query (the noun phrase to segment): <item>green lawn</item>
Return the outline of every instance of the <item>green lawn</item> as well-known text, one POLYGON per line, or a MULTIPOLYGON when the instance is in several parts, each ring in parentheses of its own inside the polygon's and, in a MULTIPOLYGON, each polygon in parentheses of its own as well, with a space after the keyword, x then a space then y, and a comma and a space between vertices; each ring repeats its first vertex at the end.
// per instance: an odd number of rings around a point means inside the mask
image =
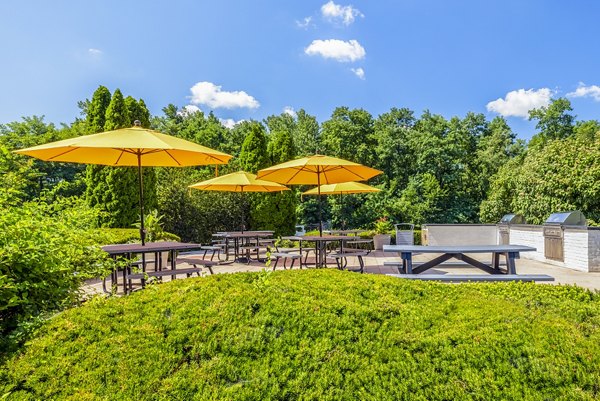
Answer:
POLYGON ((526 284, 472 284, 454 285, 400 280, 383 276, 354 274, 330 269, 252 274, 218 275, 153 286, 125 298, 97 299, 53 317, 20 354, 11 358, 0 371, 0 398, 8 392, 8 399, 37 399, 207 400, 214 399, 275 400, 452 400, 456 399, 495 400, 499 399, 588 400, 600 398, 600 295, 573 287, 526 284))

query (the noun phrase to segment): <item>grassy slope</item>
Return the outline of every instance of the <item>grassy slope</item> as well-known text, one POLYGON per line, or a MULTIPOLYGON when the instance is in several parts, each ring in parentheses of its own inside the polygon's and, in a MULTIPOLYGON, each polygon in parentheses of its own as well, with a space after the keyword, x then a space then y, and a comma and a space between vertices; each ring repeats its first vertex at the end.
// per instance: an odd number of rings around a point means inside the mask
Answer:
POLYGON ((593 399, 600 396, 600 297, 577 288, 519 284, 446 285, 327 270, 256 274, 217 275, 200 279, 190 279, 153 287, 125 298, 92 301, 81 308, 70 310, 52 319, 22 355, 8 362, 0 374, 0 397, 10 390, 9 399, 293 399, 405 399, 416 400, 457 399, 593 399))

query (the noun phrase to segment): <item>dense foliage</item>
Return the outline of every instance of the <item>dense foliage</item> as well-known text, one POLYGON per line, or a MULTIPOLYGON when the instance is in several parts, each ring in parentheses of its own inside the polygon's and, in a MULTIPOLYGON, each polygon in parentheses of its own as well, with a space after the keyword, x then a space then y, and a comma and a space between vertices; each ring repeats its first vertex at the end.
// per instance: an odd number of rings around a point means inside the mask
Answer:
MULTIPOLYGON (((104 212, 100 216, 99 224, 108 227, 129 227, 140 220, 139 211, 139 184, 137 167, 109 167, 94 165, 88 165, 86 179, 86 198, 90 206, 98 208, 104 212)), ((149 127, 149 112, 146 108, 143 100, 137 101, 130 96, 124 99, 120 90, 116 89, 111 97, 110 93, 107 88, 100 86, 95 92, 87 109, 86 120, 89 134, 129 127, 133 125, 134 120, 139 120, 144 127, 149 127)), ((156 176, 153 168, 143 168, 144 194, 144 204, 145 210, 151 210, 157 207, 156 190, 156 176)))
POLYGON ((224 399, 292 399, 337 400, 343 399, 478 400, 546 400, 550 399, 591 400, 600 397, 600 299, 597 294, 573 287, 510 283, 504 284, 449 285, 398 280, 394 278, 328 270, 307 270, 251 274, 217 275, 199 279, 182 280, 149 288, 126 298, 99 299, 52 318, 20 355, 7 362, 0 374, 0 392, 15 400, 38 399, 224 399))
POLYGON ((84 279, 106 275, 112 265, 106 253, 102 252, 97 242, 100 238, 91 229, 96 214, 78 200, 61 200, 51 204, 41 201, 24 203, 18 207, 7 205, 0 206, 0 338, 0 352, 20 340, 19 336, 25 336, 28 323, 40 315, 72 304, 78 300, 80 288, 84 279))
POLYGON ((548 127, 548 132, 543 131, 532 140, 527 153, 511 160, 503 166, 493 178, 488 198, 481 204, 481 220, 488 222, 496 222, 505 213, 514 212, 522 214, 531 224, 541 224, 554 212, 573 210, 581 210, 593 225, 600 221, 600 123, 592 121, 570 125, 574 119, 564 115, 571 108, 563 101, 557 101, 547 108, 536 110, 531 113, 548 127))

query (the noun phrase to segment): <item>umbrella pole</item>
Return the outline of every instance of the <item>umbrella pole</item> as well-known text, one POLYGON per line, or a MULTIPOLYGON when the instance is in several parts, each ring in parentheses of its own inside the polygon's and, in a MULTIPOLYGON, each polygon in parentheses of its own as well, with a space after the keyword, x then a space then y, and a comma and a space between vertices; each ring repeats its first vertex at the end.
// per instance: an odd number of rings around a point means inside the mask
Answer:
POLYGON ((323 226, 322 221, 322 213, 321 208, 322 204, 321 200, 320 181, 320 173, 319 168, 317 165, 318 185, 318 206, 319 226, 319 233, 321 237, 323 234, 323 229, 322 231, 323 226))
POLYGON ((139 193, 139 202, 141 223, 140 226, 140 236, 143 247, 145 244, 145 234, 144 221, 143 192, 143 178, 141 162, 141 154, 139 153, 137 154, 138 164, 138 171, 139 193))
POLYGON ((340 192, 340 206, 341 222, 342 230, 345 230, 345 224, 343 204, 343 194, 344 193, 340 192))
POLYGON ((241 224, 241 232, 243 235, 244 231, 244 219, 245 215, 244 210, 245 205, 244 204, 244 194, 243 190, 244 188, 245 187, 241 186, 241 193, 240 191, 241 197, 241 217, 242 215, 241 224))

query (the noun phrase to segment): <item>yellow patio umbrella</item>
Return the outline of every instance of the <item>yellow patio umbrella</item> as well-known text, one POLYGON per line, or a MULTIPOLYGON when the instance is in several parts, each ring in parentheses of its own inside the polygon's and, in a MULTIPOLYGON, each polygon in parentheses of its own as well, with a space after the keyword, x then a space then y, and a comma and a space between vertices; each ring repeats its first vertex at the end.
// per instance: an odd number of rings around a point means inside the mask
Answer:
MULTIPOLYGON (((374 193, 382 191, 378 188, 358 182, 353 181, 342 183, 321 185, 320 187, 314 188, 311 189, 302 193, 302 195, 333 195, 340 194, 340 202, 343 207, 342 198, 344 194, 374 193)), ((346 228, 345 227, 344 221, 342 219, 342 229, 346 228)))
MULTIPOLYGON (((318 185, 317 193, 320 194, 321 183, 330 184, 352 181, 364 181, 382 173, 381 171, 353 162, 333 157, 322 155, 314 155, 282 163, 268 168, 260 170, 257 175, 258 178, 276 182, 283 184, 318 185)), ((321 200, 319 196, 319 227, 320 235, 322 235, 321 200)))
MULTIPOLYGON (((244 192, 280 192, 290 189, 285 186, 271 181, 259 180, 255 174, 242 171, 233 173, 217 177, 191 185, 188 187, 202 190, 232 192, 239 192, 243 203, 244 192)), ((242 207, 242 218, 241 231, 244 232, 244 216, 242 207)))
POLYGON ((130 128, 126 128, 72 138, 24 149, 16 150, 15 153, 27 155, 46 161, 67 162, 113 166, 138 166, 139 199, 141 222, 140 233, 142 244, 145 244, 142 166, 174 166, 178 167, 213 164, 226 164, 233 156, 185 140, 142 127, 139 121, 135 121, 134 126, 130 128))
POLYGON ((324 195, 337 194, 341 195, 346 194, 372 193, 381 191, 380 189, 369 185, 358 182, 352 181, 342 183, 322 185, 318 188, 314 188, 309 190, 302 193, 302 195, 324 195))

